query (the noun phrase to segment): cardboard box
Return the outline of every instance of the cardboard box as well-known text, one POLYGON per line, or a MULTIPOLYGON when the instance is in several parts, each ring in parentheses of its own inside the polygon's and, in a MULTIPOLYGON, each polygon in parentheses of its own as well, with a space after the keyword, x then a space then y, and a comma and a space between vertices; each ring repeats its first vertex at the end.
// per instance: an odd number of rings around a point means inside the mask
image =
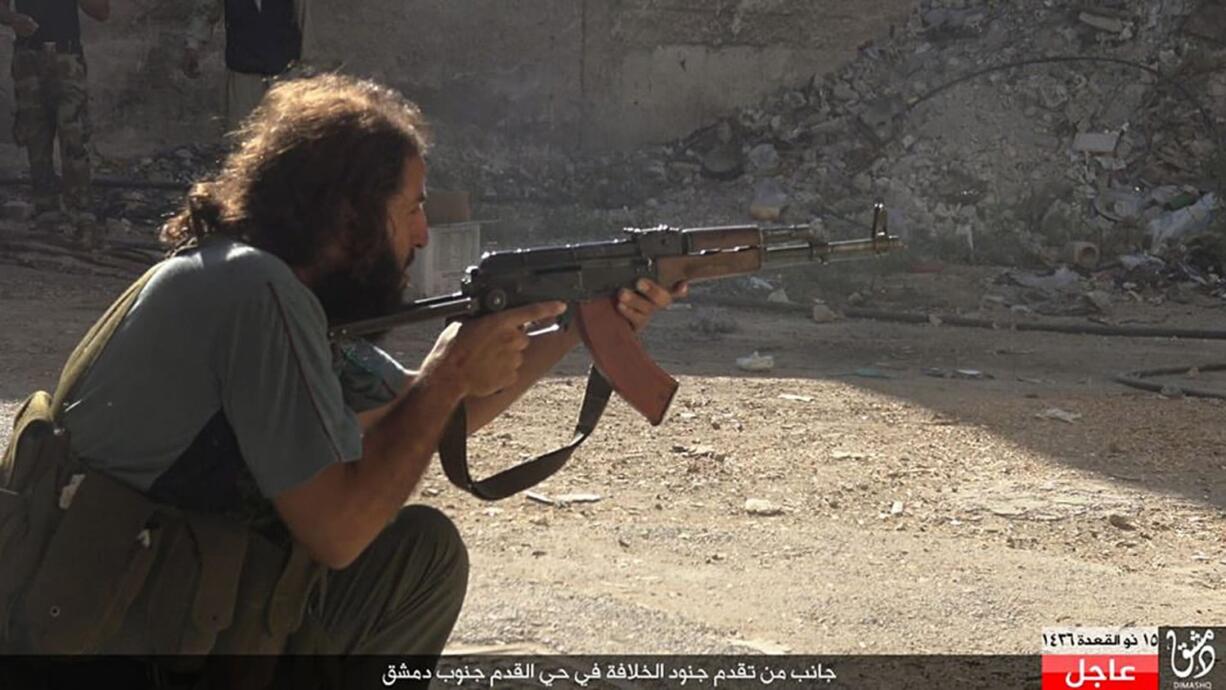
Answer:
POLYGON ((408 292, 410 297, 417 298, 446 294, 458 291, 467 268, 478 263, 482 252, 479 222, 471 222, 431 225, 429 229, 429 240, 427 246, 418 252, 409 268, 410 283, 408 292))

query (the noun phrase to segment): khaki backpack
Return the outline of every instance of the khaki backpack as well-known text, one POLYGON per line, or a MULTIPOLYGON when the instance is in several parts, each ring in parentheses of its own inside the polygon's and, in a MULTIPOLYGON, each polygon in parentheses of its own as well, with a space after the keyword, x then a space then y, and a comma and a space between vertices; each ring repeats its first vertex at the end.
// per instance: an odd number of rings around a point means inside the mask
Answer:
POLYGON ((13 433, 0 466, 0 652, 55 655, 106 653, 149 655, 280 654, 289 635, 300 627, 307 599, 323 571, 296 542, 287 548, 275 544, 232 517, 188 511, 156 502, 119 481, 83 466, 76 458, 59 414, 76 383, 94 362, 155 270, 155 266, 126 290, 86 335, 67 361, 54 395, 39 390, 26 400, 15 417, 13 433))

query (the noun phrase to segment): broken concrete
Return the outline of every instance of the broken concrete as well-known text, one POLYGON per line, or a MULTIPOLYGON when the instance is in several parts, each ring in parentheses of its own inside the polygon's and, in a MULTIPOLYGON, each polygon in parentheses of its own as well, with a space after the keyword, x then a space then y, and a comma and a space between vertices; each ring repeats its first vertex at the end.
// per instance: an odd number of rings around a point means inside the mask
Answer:
POLYGON ((1073 150, 1080 152, 1094 154, 1110 154, 1115 152, 1119 139, 1119 133, 1104 133, 1084 132, 1076 135, 1073 144, 1073 150))
MULTIPOLYGON (((867 0, 848 13, 839 0, 748 0, 736 3, 680 3, 657 0, 546 0, 506 3, 441 0, 377 0, 359 3, 315 3, 305 54, 316 66, 380 78, 421 102, 433 121, 476 126, 517 138, 527 137, 559 146, 606 150, 668 140, 724 113, 784 87, 796 87, 855 58, 858 47, 905 21, 918 0, 867 0)), ((83 19, 96 141, 111 153, 138 146, 144 154, 168 145, 219 136, 222 93, 221 27, 205 51, 202 77, 190 81, 179 72, 190 0, 168 0, 155 3, 116 3, 106 24, 83 19)), ((11 118, 11 93, 0 94, 0 122, 11 118)), ((9 62, 10 41, 0 46, 0 61, 9 62)))

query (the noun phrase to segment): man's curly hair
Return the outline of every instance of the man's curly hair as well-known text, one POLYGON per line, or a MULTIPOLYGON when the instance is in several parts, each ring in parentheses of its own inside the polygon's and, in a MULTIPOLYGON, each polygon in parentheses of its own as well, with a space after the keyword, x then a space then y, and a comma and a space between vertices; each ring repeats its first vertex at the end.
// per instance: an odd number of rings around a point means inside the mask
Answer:
POLYGON ((211 235, 225 235, 272 253, 293 267, 318 267, 324 251, 339 241, 356 272, 361 273, 367 261, 373 266, 388 249, 387 203, 401 185, 406 161, 411 155, 425 155, 428 144, 428 129, 419 108, 394 90, 370 81, 334 74, 277 82, 234 134, 237 144, 214 179, 198 182, 189 191, 184 208, 163 225, 160 238, 173 249, 211 235))

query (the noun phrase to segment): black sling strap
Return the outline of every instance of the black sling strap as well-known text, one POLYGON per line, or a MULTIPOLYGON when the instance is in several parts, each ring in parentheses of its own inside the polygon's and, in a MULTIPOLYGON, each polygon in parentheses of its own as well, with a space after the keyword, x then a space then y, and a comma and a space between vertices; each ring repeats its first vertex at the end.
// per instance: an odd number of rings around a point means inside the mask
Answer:
POLYGON ((467 456, 467 420, 464 403, 459 405, 446 426, 439 447, 440 460, 445 474, 452 483, 479 498, 490 501, 503 499, 540 483, 562 468, 574 452, 592 433, 605 410, 613 389, 605 377, 593 366, 590 371, 574 437, 568 444, 479 481, 475 481, 470 474, 467 456))

